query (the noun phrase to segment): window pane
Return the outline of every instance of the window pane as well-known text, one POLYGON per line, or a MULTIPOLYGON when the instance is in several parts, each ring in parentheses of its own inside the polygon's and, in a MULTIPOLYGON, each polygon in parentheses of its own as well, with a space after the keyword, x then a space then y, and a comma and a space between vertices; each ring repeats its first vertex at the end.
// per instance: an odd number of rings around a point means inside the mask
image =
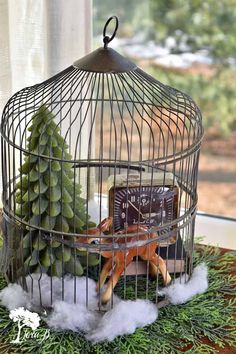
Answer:
MULTIPOLYGON (((199 210, 209 213, 236 217, 236 87, 235 83, 236 75, 236 41, 235 37, 236 29, 236 9, 233 1, 223 0, 219 2, 208 0, 204 2, 179 0, 168 1, 158 0, 135 0, 105 1, 93 0, 94 48, 102 45, 102 30, 107 18, 113 15, 118 15, 120 24, 117 35, 110 46, 137 63, 143 69, 162 82, 188 93, 196 102, 202 111, 205 134, 200 161, 199 182, 199 210)), ((108 27, 112 32, 113 24, 108 27)))

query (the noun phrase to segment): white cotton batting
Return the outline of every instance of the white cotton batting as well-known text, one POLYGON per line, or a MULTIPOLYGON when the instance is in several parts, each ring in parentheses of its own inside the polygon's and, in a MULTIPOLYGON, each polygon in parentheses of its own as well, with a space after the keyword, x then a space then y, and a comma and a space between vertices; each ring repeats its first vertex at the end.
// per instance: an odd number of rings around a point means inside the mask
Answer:
POLYGON ((88 310, 84 304, 73 304, 67 303, 63 301, 55 301, 52 314, 46 319, 48 326, 55 329, 66 330, 71 330, 76 332, 80 332, 87 333, 93 330, 100 318, 100 316, 97 312, 88 310))
POLYGON ((65 302, 73 304, 75 302, 79 304, 84 305, 89 304, 89 309, 96 309, 98 301, 96 287, 96 282, 93 280, 89 278, 83 277, 75 277, 68 275, 64 277, 64 300, 65 302))
MULTIPOLYGON (((112 341, 116 336, 134 333, 136 328, 143 327, 152 323, 157 319, 158 314, 156 305, 147 300, 126 301, 120 300, 115 294, 106 306, 102 306, 102 309, 108 311, 103 314, 98 312, 99 306, 99 297, 96 291, 96 284, 94 280, 83 277, 64 276, 64 279, 55 277, 52 278, 45 274, 32 274, 26 278, 29 293, 24 292, 20 285, 14 284, 10 284, 0 292, 0 299, 3 305, 10 310, 20 307, 31 309, 36 306, 40 306, 40 290, 42 295, 41 299, 44 306, 51 306, 51 290, 52 292, 52 302, 53 310, 46 320, 49 327, 61 330, 70 330, 85 334, 87 339, 93 342, 100 342, 105 340, 112 341), (62 301, 62 285, 64 289, 64 301, 62 301)), ((186 274, 172 282, 172 284, 162 289, 161 293, 167 297, 172 304, 183 304, 195 295, 203 293, 208 288, 207 271, 207 266, 203 263, 194 269, 193 274, 186 284, 188 277, 186 274)), ((105 290, 102 288, 101 293, 105 290)))
MULTIPOLYGON (((51 290, 53 291, 52 302, 53 309, 50 315, 45 319, 49 327, 59 330, 71 330, 77 332, 86 334, 86 338, 94 342, 100 342, 106 340, 112 341, 116 336, 133 333, 138 327, 142 327, 152 323, 157 317, 157 307, 151 302, 147 300, 125 301, 120 300, 118 296, 114 295, 107 305, 101 307, 102 310, 106 310, 105 314, 97 311, 99 308, 99 297, 96 291, 96 284, 94 280, 81 277, 65 276, 63 282, 62 278, 53 277, 51 278, 45 274, 32 274, 26 278, 29 293, 24 292, 22 288, 16 284, 10 284, 0 292, 0 297, 2 304, 10 310, 20 307, 24 307, 33 310, 40 306, 41 299, 43 306, 51 306, 51 290), (64 301, 61 300, 62 288, 62 281, 64 285, 64 301), (42 296, 40 300, 40 289, 42 296), (77 303, 74 303, 75 298, 77 303)), ((101 294, 105 291, 103 287, 101 294)))
POLYGON ((205 263, 201 263, 201 264, 197 266, 193 271, 192 275, 186 283, 186 274, 182 275, 182 277, 178 278, 168 286, 162 289, 159 293, 166 296, 172 304, 181 304, 185 303, 189 300, 195 295, 204 293, 208 287, 208 271, 207 267, 205 263))
POLYGON ((75 277, 68 275, 63 278, 51 277, 46 274, 39 275, 41 274, 34 273, 26 278, 27 288, 28 286, 28 291, 31 296, 31 301, 35 306, 40 305, 40 293, 41 297, 42 305, 46 307, 50 307, 55 301, 62 300, 62 294, 64 293, 63 299, 67 303, 75 303, 85 304, 87 300, 92 308, 97 307, 97 299, 96 284, 94 280, 84 277, 75 277))
POLYGON ((2 305, 6 307, 9 311, 13 310, 19 307, 30 307, 30 299, 29 294, 24 291, 20 285, 16 284, 9 284, 8 286, 3 289, 0 293, 0 300, 2 305))
POLYGON ((143 327, 152 323, 156 320, 158 315, 157 308, 153 303, 147 300, 138 300, 134 301, 128 300, 118 302, 112 309, 105 313, 97 327, 90 333, 85 337, 89 340, 95 342, 100 342, 105 340, 112 341, 116 337, 120 335, 131 334, 135 332, 136 328, 143 327))

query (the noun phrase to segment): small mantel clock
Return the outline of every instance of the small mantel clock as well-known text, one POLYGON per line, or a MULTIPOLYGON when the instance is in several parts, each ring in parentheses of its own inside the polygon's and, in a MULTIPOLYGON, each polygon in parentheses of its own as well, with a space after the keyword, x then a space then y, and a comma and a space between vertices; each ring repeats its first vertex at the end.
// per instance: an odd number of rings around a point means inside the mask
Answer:
MULTIPOLYGON (((145 225, 151 228, 156 226, 163 225, 177 218, 178 208, 178 186, 176 180, 171 172, 162 172, 152 173, 143 172, 141 175, 137 173, 126 175, 128 174, 119 174, 115 176, 110 176, 108 180, 109 196, 109 215, 113 217, 114 232, 116 232, 134 224, 145 225)), ((168 240, 168 243, 174 243, 177 237, 174 236, 168 240)))

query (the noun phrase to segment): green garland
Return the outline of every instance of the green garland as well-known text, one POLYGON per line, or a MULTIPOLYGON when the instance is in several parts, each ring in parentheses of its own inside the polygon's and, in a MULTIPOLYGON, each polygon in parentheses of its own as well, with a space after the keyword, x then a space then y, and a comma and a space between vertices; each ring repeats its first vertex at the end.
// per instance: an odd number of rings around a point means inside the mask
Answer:
MULTIPOLYGON (((126 336, 118 337, 111 343, 105 342, 94 345, 78 334, 69 331, 63 332, 50 331, 50 337, 41 344, 32 338, 25 341, 19 346, 14 346, 9 342, 14 339, 17 333, 17 326, 9 318, 9 312, 4 308, 0 306, 0 350, 1 354, 8 353, 15 354, 13 353, 68 354, 74 354, 78 353, 85 354, 106 354, 110 353, 127 354, 138 354, 151 353, 172 354, 185 352, 188 353, 218 353, 213 347, 215 343, 222 349, 227 343, 232 349, 232 353, 236 345, 236 318, 232 316, 236 314, 236 299, 232 296, 236 294, 236 276, 229 275, 236 257, 236 254, 227 254, 221 257, 219 250, 207 247, 200 252, 196 252, 194 256, 194 265, 198 264, 203 261, 209 266, 209 286, 208 291, 204 294, 196 296, 186 304, 177 306, 169 306, 159 310, 159 319, 151 325, 144 328, 137 329, 134 334, 126 336), (205 344, 201 341, 203 337, 207 337, 211 344, 205 344)), ((47 329, 46 325, 42 325, 37 329, 38 335, 43 336, 47 329)), ((0 279, 0 289, 6 286, 3 276, 0 279)), ((127 297, 132 296, 128 290, 127 297)))

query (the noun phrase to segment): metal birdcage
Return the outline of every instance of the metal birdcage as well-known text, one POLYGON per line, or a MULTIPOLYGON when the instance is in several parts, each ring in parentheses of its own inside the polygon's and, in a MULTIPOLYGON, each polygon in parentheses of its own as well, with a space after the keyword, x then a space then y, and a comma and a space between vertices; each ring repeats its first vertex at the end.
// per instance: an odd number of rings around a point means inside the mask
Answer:
MULTIPOLYGON (((110 301, 116 291, 121 297, 146 298, 159 302, 157 287, 168 283, 178 274, 187 273, 191 275, 195 219, 197 204, 197 184, 198 162, 203 131, 200 110, 189 96, 156 80, 127 59, 107 46, 114 37, 119 24, 117 18, 112 16, 106 23, 103 34, 104 47, 97 49, 47 81, 18 91, 7 103, 3 113, 1 125, 3 188, 4 247, 1 264, 9 281, 19 283, 29 291, 38 274, 37 285, 40 289, 40 278, 45 272, 49 277, 58 276, 63 285, 65 274, 96 279, 99 303, 104 304, 110 301), (111 37, 106 35, 107 24, 115 19, 115 30, 111 37)), ((53 302, 53 281, 51 291, 51 302, 53 302)), ((45 303, 41 292, 41 303, 45 303)), ((64 285, 61 290, 64 299, 64 285)))

